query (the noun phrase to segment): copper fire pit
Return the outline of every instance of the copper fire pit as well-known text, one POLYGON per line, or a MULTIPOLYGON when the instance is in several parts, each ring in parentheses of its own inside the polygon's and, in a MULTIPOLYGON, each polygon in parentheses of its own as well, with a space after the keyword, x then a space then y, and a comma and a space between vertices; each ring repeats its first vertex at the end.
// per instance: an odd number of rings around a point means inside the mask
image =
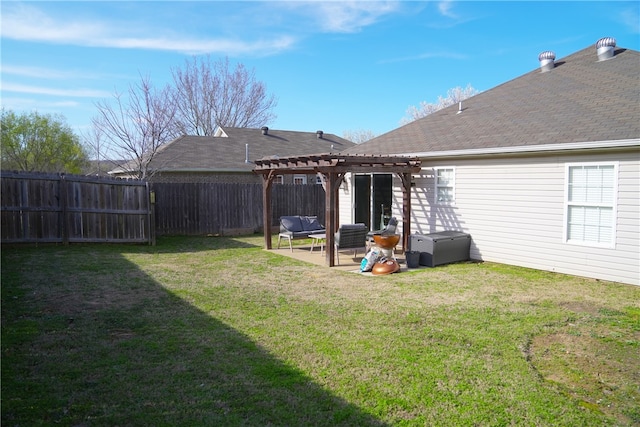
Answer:
POLYGON ((375 235, 373 236, 375 244, 379 247, 383 249, 393 249, 398 243, 400 239, 400 235, 396 234, 386 235, 375 235))
POLYGON ((400 270, 400 266, 395 259, 386 259, 381 262, 376 262, 372 269, 372 275, 382 275, 394 273, 400 270))

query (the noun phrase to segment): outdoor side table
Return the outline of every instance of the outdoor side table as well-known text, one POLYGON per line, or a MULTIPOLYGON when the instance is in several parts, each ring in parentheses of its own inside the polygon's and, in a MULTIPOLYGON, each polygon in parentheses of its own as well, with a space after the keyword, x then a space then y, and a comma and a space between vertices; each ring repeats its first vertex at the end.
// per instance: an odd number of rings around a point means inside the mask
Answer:
POLYGON ((321 253, 321 255, 324 255, 324 248, 326 236, 326 233, 320 233, 316 234, 312 234, 308 237, 312 239, 311 245, 310 252, 313 252, 313 250, 316 245, 320 245, 321 253))

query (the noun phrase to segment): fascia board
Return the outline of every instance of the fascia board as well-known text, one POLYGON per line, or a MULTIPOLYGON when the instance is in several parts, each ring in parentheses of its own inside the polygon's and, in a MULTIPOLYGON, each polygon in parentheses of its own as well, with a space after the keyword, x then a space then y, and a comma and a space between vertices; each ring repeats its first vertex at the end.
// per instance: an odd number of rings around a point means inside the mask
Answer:
POLYGON ((580 142, 576 143, 554 144, 548 144, 532 146, 499 147, 487 148, 425 152, 396 153, 392 155, 424 157, 449 157, 472 156, 506 154, 516 154, 545 152, 602 149, 627 148, 636 146, 640 147, 640 138, 638 139, 631 139, 611 141, 580 142))

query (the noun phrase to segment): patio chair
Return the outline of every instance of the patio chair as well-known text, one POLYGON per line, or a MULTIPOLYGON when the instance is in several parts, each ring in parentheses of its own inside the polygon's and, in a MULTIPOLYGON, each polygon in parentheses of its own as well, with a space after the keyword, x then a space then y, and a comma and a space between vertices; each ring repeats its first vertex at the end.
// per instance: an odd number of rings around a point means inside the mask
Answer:
POLYGON ((337 259, 337 263, 339 264, 339 250, 350 249, 354 249, 354 257, 356 257, 358 249, 362 249, 366 251, 366 237, 369 230, 367 226, 363 223, 358 223, 356 224, 345 224, 339 227, 339 229, 335 235, 335 251, 337 259))

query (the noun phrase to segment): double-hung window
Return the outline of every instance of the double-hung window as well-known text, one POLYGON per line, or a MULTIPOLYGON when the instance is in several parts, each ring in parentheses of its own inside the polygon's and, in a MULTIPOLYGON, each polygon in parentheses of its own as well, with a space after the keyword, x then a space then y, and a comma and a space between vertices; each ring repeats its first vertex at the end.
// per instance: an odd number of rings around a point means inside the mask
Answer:
POLYGON ((452 203, 455 199, 455 169, 452 167, 440 167, 438 168, 434 168, 435 188, 435 203, 452 203))
POLYGON ((303 185, 307 183, 307 176, 305 175, 299 174, 295 174, 293 177, 293 183, 299 185, 303 185))
POLYGON ((614 163, 585 163, 581 164, 567 164, 566 169, 566 186, 565 237, 567 242, 591 246, 614 247, 615 243, 615 226, 618 165, 614 163))

